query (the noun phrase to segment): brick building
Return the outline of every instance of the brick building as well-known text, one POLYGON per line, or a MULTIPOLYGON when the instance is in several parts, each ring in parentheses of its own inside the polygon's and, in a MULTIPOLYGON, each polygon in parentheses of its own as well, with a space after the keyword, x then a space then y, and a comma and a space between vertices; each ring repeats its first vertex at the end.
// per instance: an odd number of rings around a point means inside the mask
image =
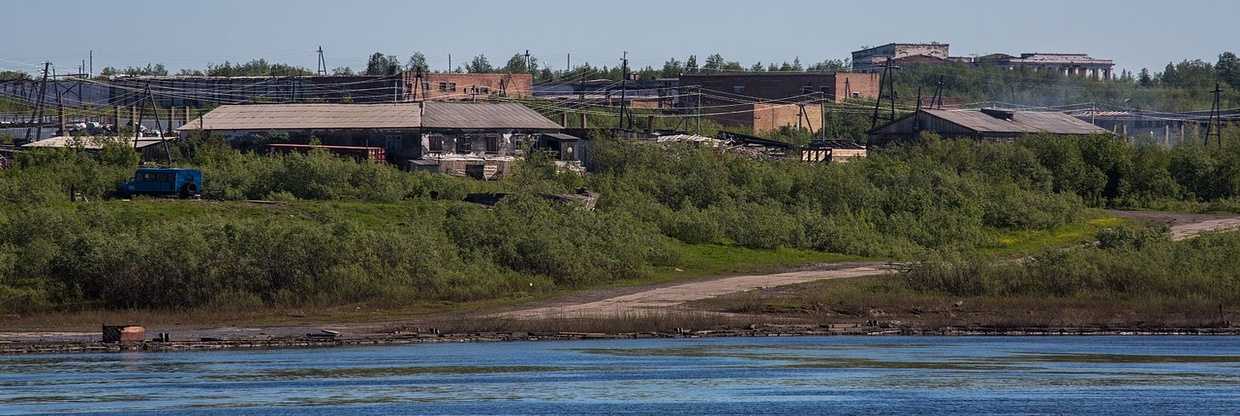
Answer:
MULTIPOLYGON (((879 75, 875 73, 837 72, 740 72, 709 74, 683 74, 680 79, 680 94, 691 94, 702 90, 702 113, 727 126, 743 126, 751 128, 755 135, 777 130, 784 126, 818 131, 822 124, 821 102, 842 103, 849 99, 875 99, 878 95, 879 75)), ((696 100, 683 98, 678 102, 683 112, 696 112, 696 100)))
POLYGON ((419 73, 414 71, 406 71, 403 75, 407 101, 444 99, 449 100, 465 100, 495 96, 523 98, 532 96, 533 75, 523 73, 514 74, 506 73, 421 73, 419 78, 419 73))

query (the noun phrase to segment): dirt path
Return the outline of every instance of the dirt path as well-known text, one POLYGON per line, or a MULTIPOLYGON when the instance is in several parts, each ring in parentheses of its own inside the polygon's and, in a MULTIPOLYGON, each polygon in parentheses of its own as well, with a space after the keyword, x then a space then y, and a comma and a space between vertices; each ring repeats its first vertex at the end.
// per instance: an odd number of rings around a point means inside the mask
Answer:
POLYGON ((1172 241, 1178 241, 1192 238, 1207 232, 1226 231, 1240 228, 1240 216, 1234 215, 1202 214, 1195 214, 1149 211, 1108 211, 1114 215, 1127 218, 1166 224, 1170 227, 1170 233, 1172 241))
MULTIPOLYGON (((578 300, 561 300, 556 304, 508 312, 498 315, 505 318, 526 319, 593 316, 614 316, 637 312, 674 308, 686 303, 755 289, 798 284, 821 280, 870 276, 895 272, 890 265, 882 263, 864 263, 844 266, 826 267, 820 269, 773 274, 737 276, 662 287, 649 288, 637 292, 582 302, 578 300)), ((1169 224, 1171 238, 1178 241, 1195 237, 1206 232, 1230 230, 1240 228, 1240 216, 1127 211, 1111 211, 1115 216, 1169 224)))
POLYGON ((562 304, 508 312, 500 315, 507 318, 526 319, 590 316, 615 316, 630 313, 654 310, 665 310, 692 301, 710 298, 733 293, 763 288, 797 284, 820 280, 858 277, 889 273, 894 271, 884 263, 872 262, 826 267, 819 269, 760 275, 746 275, 661 287, 585 303, 562 304))

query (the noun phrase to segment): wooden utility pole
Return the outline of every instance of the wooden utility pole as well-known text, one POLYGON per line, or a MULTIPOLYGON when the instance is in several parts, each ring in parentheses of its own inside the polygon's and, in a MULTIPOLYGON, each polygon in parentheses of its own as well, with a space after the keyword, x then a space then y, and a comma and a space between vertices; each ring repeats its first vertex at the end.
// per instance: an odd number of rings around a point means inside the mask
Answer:
POLYGON ((1216 82, 1216 88, 1212 91, 1213 97, 1213 103, 1211 113, 1207 124, 1204 145, 1209 145, 1211 135, 1214 135, 1217 144, 1221 149, 1222 145, 1221 135, 1222 131, 1220 99, 1222 91, 1220 84, 1216 82))
POLYGON ((898 67, 893 66, 893 59, 888 58, 885 62, 882 75, 880 79, 880 93, 873 110, 871 131, 878 127, 879 120, 891 121, 895 121, 895 109, 896 95, 894 81, 894 74, 898 67), (886 99, 890 101, 890 115, 885 117, 880 115, 882 102, 886 99))
POLYGON ((627 51, 624 51, 622 57, 622 71, 621 94, 621 100, 619 110, 618 128, 624 129, 624 124, 626 108, 627 86, 628 71, 627 58, 627 51))
POLYGON ((317 50, 318 58, 318 67, 317 69, 318 75, 323 76, 327 75, 327 69, 324 57, 324 52, 320 44, 317 50))
MULTIPOLYGON (((41 135, 43 120, 43 111, 47 85, 51 64, 50 62, 45 62, 42 77, 38 91, 39 96, 37 97, 36 106, 31 115, 30 124, 36 124, 35 135, 34 141, 40 139, 41 135)), ((31 129, 28 124, 24 139, 27 143, 32 140, 31 135, 31 129)))

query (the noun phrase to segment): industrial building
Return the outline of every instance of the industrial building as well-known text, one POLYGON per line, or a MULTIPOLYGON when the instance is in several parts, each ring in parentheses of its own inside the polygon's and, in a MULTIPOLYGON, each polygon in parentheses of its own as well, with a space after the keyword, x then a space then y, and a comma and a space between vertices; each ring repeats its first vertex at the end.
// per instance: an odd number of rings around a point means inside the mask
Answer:
POLYGON ((895 66, 918 64, 948 64, 955 63, 981 67, 998 67, 1013 70, 1025 69, 1035 71, 1048 71, 1061 73, 1067 76, 1089 77, 1095 79, 1113 79, 1113 60, 1093 58, 1083 53, 1023 53, 1018 56, 997 53, 976 57, 950 56, 948 43, 932 43, 893 43, 852 52, 852 67, 853 71, 880 72, 889 61, 895 66))
POLYGON ((930 43, 891 43, 875 47, 867 48, 852 52, 851 62, 853 71, 872 72, 881 71, 889 60, 896 65, 904 63, 944 63, 949 62, 949 44, 932 42, 930 43))
MULTIPOLYGON (((738 126, 750 129, 755 135, 775 131, 785 126, 813 131, 821 130, 823 115, 820 102, 841 103, 849 99, 875 99, 878 95, 879 75, 875 73, 843 72, 736 72, 708 74, 683 74, 680 79, 680 94, 701 92, 702 97, 700 105, 708 117, 726 126, 738 126)), ((697 103, 681 99, 680 109, 686 112, 696 111, 697 103)))
POLYGON ((998 53, 974 58, 971 62, 976 66, 995 66, 1012 70, 1025 69, 1036 71, 1044 71, 1057 72, 1067 76, 1087 77, 1094 79, 1112 79, 1114 64, 1112 60, 1106 59, 1097 59, 1081 53, 1023 53, 1019 56, 998 53))
POLYGON ((404 71, 403 78, 406 95, 403 101, 436 100, 471 100, 488 98, 493 96, 500 97, 525 98, 533 95, 533 75, 525 73, 433 73, 418 71, 404 71))
POLYGON ((1085 135, 1110 134, 1106 130, 1067 114, 1056 112, 1013 111, 992 109, 972 110, 944 110, 922 109, 904 116, 870 131, 870 144, 881 145, 894 142, 911 141, 923 133, 933 133, 950 138, 967 138, 997 140, 1011 140, 1023 136, 1037 134, 1072 135, 1085 135))
POLYGON ((521 104, 489 102, 410 102, 382 104, 267 104, 222 106, 176 129, 183 136, 204 132, 225 137, 240 147, 258 147, 270 142, 309 143, 312 139, 323 145, 379 147, 389 162, 408 168, 487 178, 508 174, 512 161, 519 157, 521 143, 534 143, 540 133, 559 133, 563 127, 521 104))

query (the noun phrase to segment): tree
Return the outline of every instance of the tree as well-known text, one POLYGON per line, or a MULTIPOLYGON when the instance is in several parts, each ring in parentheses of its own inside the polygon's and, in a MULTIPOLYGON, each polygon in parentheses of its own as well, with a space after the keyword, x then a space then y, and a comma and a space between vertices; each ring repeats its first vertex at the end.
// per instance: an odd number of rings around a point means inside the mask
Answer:
POLYGON ((667 78, 671 78, 679 76, 682 73, 686 71, 682 63, 673 57, 666 61, 661 72, 661 76, 667 78))
POLYGON ((110 66, 102 69, 100 73, 101 76, 114 76, 118 75, 131 76, 167 76, 168 72, 163 64, 148 64, 144 67, 127 67, 123 69, 118 69, 110 66))
POLYGON ((695 73, 699 71, 699 65, 698 67, 697 59, 695 55, 690 55, 687 59, 684 68, 686 73, 695 73))
POLYGON ((804 68, 800 61, 799 62, 799 57, 794 57, 793 65, 792 66, 792 70, 796 72, 803 72, 804 68))
POLYGON ((524 54, 514 54, 509 60, 502 70, 503 72, 512 73, 530 73, 537 72, 538 69, 537 58, 533 57, 528 57, 528 63, 524 54))
POLYGON ((428 68, 426 56, 419 51, 415 51, 410 57, 406 66, 406 69, 415 71, 420 70, 426 72, 428 68))
POLYGON ((27 73, 19 71, 4 70, 0 72, 0 81, 21 80, 26 80, 31 79, 31 76, 27 73))
POLYGON ((1215 65, 1215 69, 1218 79, 1232 86, 1233 88, 1240 89, 1240 59, 1233 53, 1229 51, 1219 55, 1217 64, 1215 65))
POLYGON ((766 67, 764 67, 762 63, 759 61, 760 62, 756 62, 753 66, 751 66, 749 70, 752 72, 762 72, 766 71, 766 67))
POLYGON ((223 64, 219 65, 213 65, 209 64, 204 75, 229 77, 236 76, 290 76, 309 75, 313 73, 305 68, 279 63, 269 63, 265 59, 255 59, 243 64, 233 64, 227 61, 223 64))
POLYGON ((848 66, 844 60, 838 59, 826 59, 809 67, 808 70, 813 71, 819 71, 823 72, 838 71, 846 69, 848 66))
POLYGON ((1169 62, 1166 66, 1163 72, 1159 78, 1161 83, 1165 85, 1174 86, 1178 86, 1180 81, 1177 72, 1175 65, 1169 62))
POLYGON ((1154 86, 1154 81, 1148 69, 1143 67, 1140 71, 1137 82, 1139 86, 1147 88, 1154 86))
POLYGON ((335 76, 350 76, 355 75, 354 71, 349 67, 345 66, 343 67, 339 67, 332 69, 331 73, 335 76))
POLYGON ((394 75, 400 73, 401 67, 400 61, 397 57, 390 55, 386 55, 380 52, 376 52, 370 56, 365 73, 367 75, 394 75))
POLYGON ((720 54, 716 53, 711 55, 706 58, 705 62, 702 67, 703 70, 711 72, 717 72, 722 70, 725 63, 724 58, 720 54))
POLYGON ((481 54, 474 57, 469 64, 466 65, 465 70, 470 73, 487 73, 494 72, 494 69, 485 56, 481 54))

